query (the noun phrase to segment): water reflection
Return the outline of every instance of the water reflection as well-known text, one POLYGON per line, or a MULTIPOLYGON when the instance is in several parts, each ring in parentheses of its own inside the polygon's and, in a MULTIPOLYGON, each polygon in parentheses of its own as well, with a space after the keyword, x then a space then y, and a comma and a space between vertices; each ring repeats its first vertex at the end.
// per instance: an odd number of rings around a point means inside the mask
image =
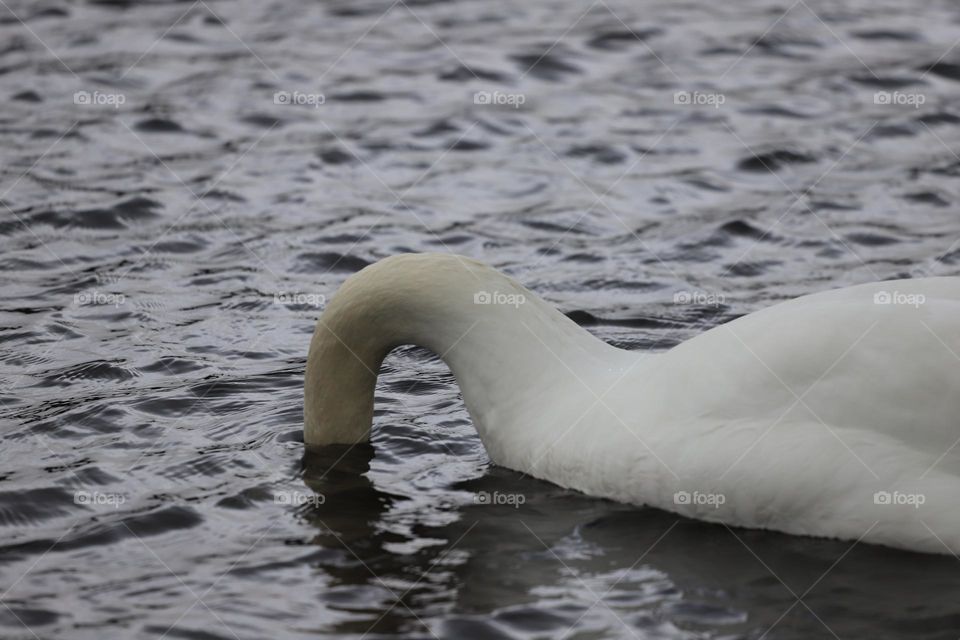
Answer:
POLYGON ((477 504, 475 497, 446 507, 455 520, 437 525, 435 516, 409 517, 409 536, 396 535, 387 519, 396 502, 411 499, 393 494, 366 478, 377 449, 365 445, 312 450, 303 457, 305 483, 327 501, 304 514, 317 529, 316 545, 341 552, 318 565, 336 580, 329 603, 362 616, 334 628, 341 633, 434 633, 442 637, 585 637, 618 628, 624 637, 694 638, 710 632, 729 637, 811 638, 824 637, 861 637, 868 631, 946 633, 960 623, 955 595, 960 592, 960 562, 866 545, 738 529, 688 520, 660 510, 635 508, 581 496, 504 469, 491 468, 480 478, 456 484, 450 491, 475 495, 523 495, 523 505, 477 504))

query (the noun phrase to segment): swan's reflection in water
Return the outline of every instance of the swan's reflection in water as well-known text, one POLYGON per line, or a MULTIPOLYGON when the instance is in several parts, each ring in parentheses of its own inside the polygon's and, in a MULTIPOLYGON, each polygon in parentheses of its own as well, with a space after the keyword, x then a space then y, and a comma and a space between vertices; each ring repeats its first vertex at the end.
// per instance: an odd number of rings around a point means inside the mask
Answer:
POLYGON ((390 486, 369 479, 375 446, 363 445, 309 451, 304 457, 304 479, 309 488, 325 497, 324 504, 304 509, 303 515, 318 528, 315 543, 332 552, 321 556, 316 568, 333 579, 324 604, 350 615, 328 631, 369 637, 514 638, 866 638, 956 638, 960 625, 960 562, 948 556, 926 556, 847 542, 797 537, 704 524, 652 509, 640 509, 587 497, 493 466, 481 477, 451 486, 439 505, 392 493, 390 486), (508 504, 508 496, 522 496, 523 504, 508 504))

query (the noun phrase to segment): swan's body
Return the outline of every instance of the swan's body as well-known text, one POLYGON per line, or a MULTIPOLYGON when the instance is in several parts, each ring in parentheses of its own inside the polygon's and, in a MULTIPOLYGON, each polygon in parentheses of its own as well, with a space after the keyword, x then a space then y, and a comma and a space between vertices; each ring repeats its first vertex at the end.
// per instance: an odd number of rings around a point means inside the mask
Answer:
POLYGON ((619 350, 597 339, 518 283, 474 260, 443 254, 397 256, 378 262, 348 279, 319 320, 307 362, 305 393, 305 442, 309 445, 359 442, 369 438, 376 374, 384 357, 395 346, 414 343, 436 352, 451 367, 484 446, 495 463, 593 495, 670 510, 688 516, 740 526, 857 540, 934 553, 960 552, 960 278, 931 278, 873 283, 801 297, 734 320, 656 355, 619 350), (475 304, 475 293, 498 293, 501 304, 475 304), (874 302, 881 291, 901 296, 889 305, 874 302))

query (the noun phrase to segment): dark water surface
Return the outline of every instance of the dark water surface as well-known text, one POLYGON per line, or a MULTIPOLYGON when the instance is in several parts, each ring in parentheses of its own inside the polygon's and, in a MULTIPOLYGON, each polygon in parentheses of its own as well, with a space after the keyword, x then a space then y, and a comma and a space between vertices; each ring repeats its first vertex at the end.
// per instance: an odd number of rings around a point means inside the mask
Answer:
POLYGON ((490 2, 175 2, 8 0, 0 3, 0 300, 0 638, 643 638, 956 638, 960 635, 960 561, 838 542, 728 529, 589 498, 490 465, 444 364, 422 351, 403 349, 389 358, 379 385, 375 435, 371 445, 303 456, 301 371, 318 308, 347 275, 373 260, 404 251, 456 251, 503 268, 607 340, 632 349, 663 349, 722 321, 794 295, 876 279, 959 273, 960 6, 951 2, 630 2, 625 0, 490 2), (523 497, 521 506, 477 503, 483 493, 523 497), (682 292, 696 294, 694 304, 673 303, 682 292), (499 104, 474 103, 481 90, 499 104))

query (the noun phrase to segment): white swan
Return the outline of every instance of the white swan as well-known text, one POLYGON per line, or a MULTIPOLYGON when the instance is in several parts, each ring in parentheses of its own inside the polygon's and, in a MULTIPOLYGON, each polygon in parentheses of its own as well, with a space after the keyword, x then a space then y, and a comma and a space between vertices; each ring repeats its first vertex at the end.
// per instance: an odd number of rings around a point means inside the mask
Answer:
POLYGON ((371 429, 376 375, 385 356, 397 345, 418 344, 440 355, 454 373, 479 436, 494 463, 595 496, 661 508, 692 517, 732 525, 862 541, 926 552, 960 554, 960 278, 943 277, 881 282, 818 293, 775 305, 710 330, 660 354, 629 353, 600 341, 515 281, 476 261, 447 254, 417 254, 386 258, 348 278, 320 317, 311 343, 305 375, 305 442, 308 446, 366 441, 371 429))

